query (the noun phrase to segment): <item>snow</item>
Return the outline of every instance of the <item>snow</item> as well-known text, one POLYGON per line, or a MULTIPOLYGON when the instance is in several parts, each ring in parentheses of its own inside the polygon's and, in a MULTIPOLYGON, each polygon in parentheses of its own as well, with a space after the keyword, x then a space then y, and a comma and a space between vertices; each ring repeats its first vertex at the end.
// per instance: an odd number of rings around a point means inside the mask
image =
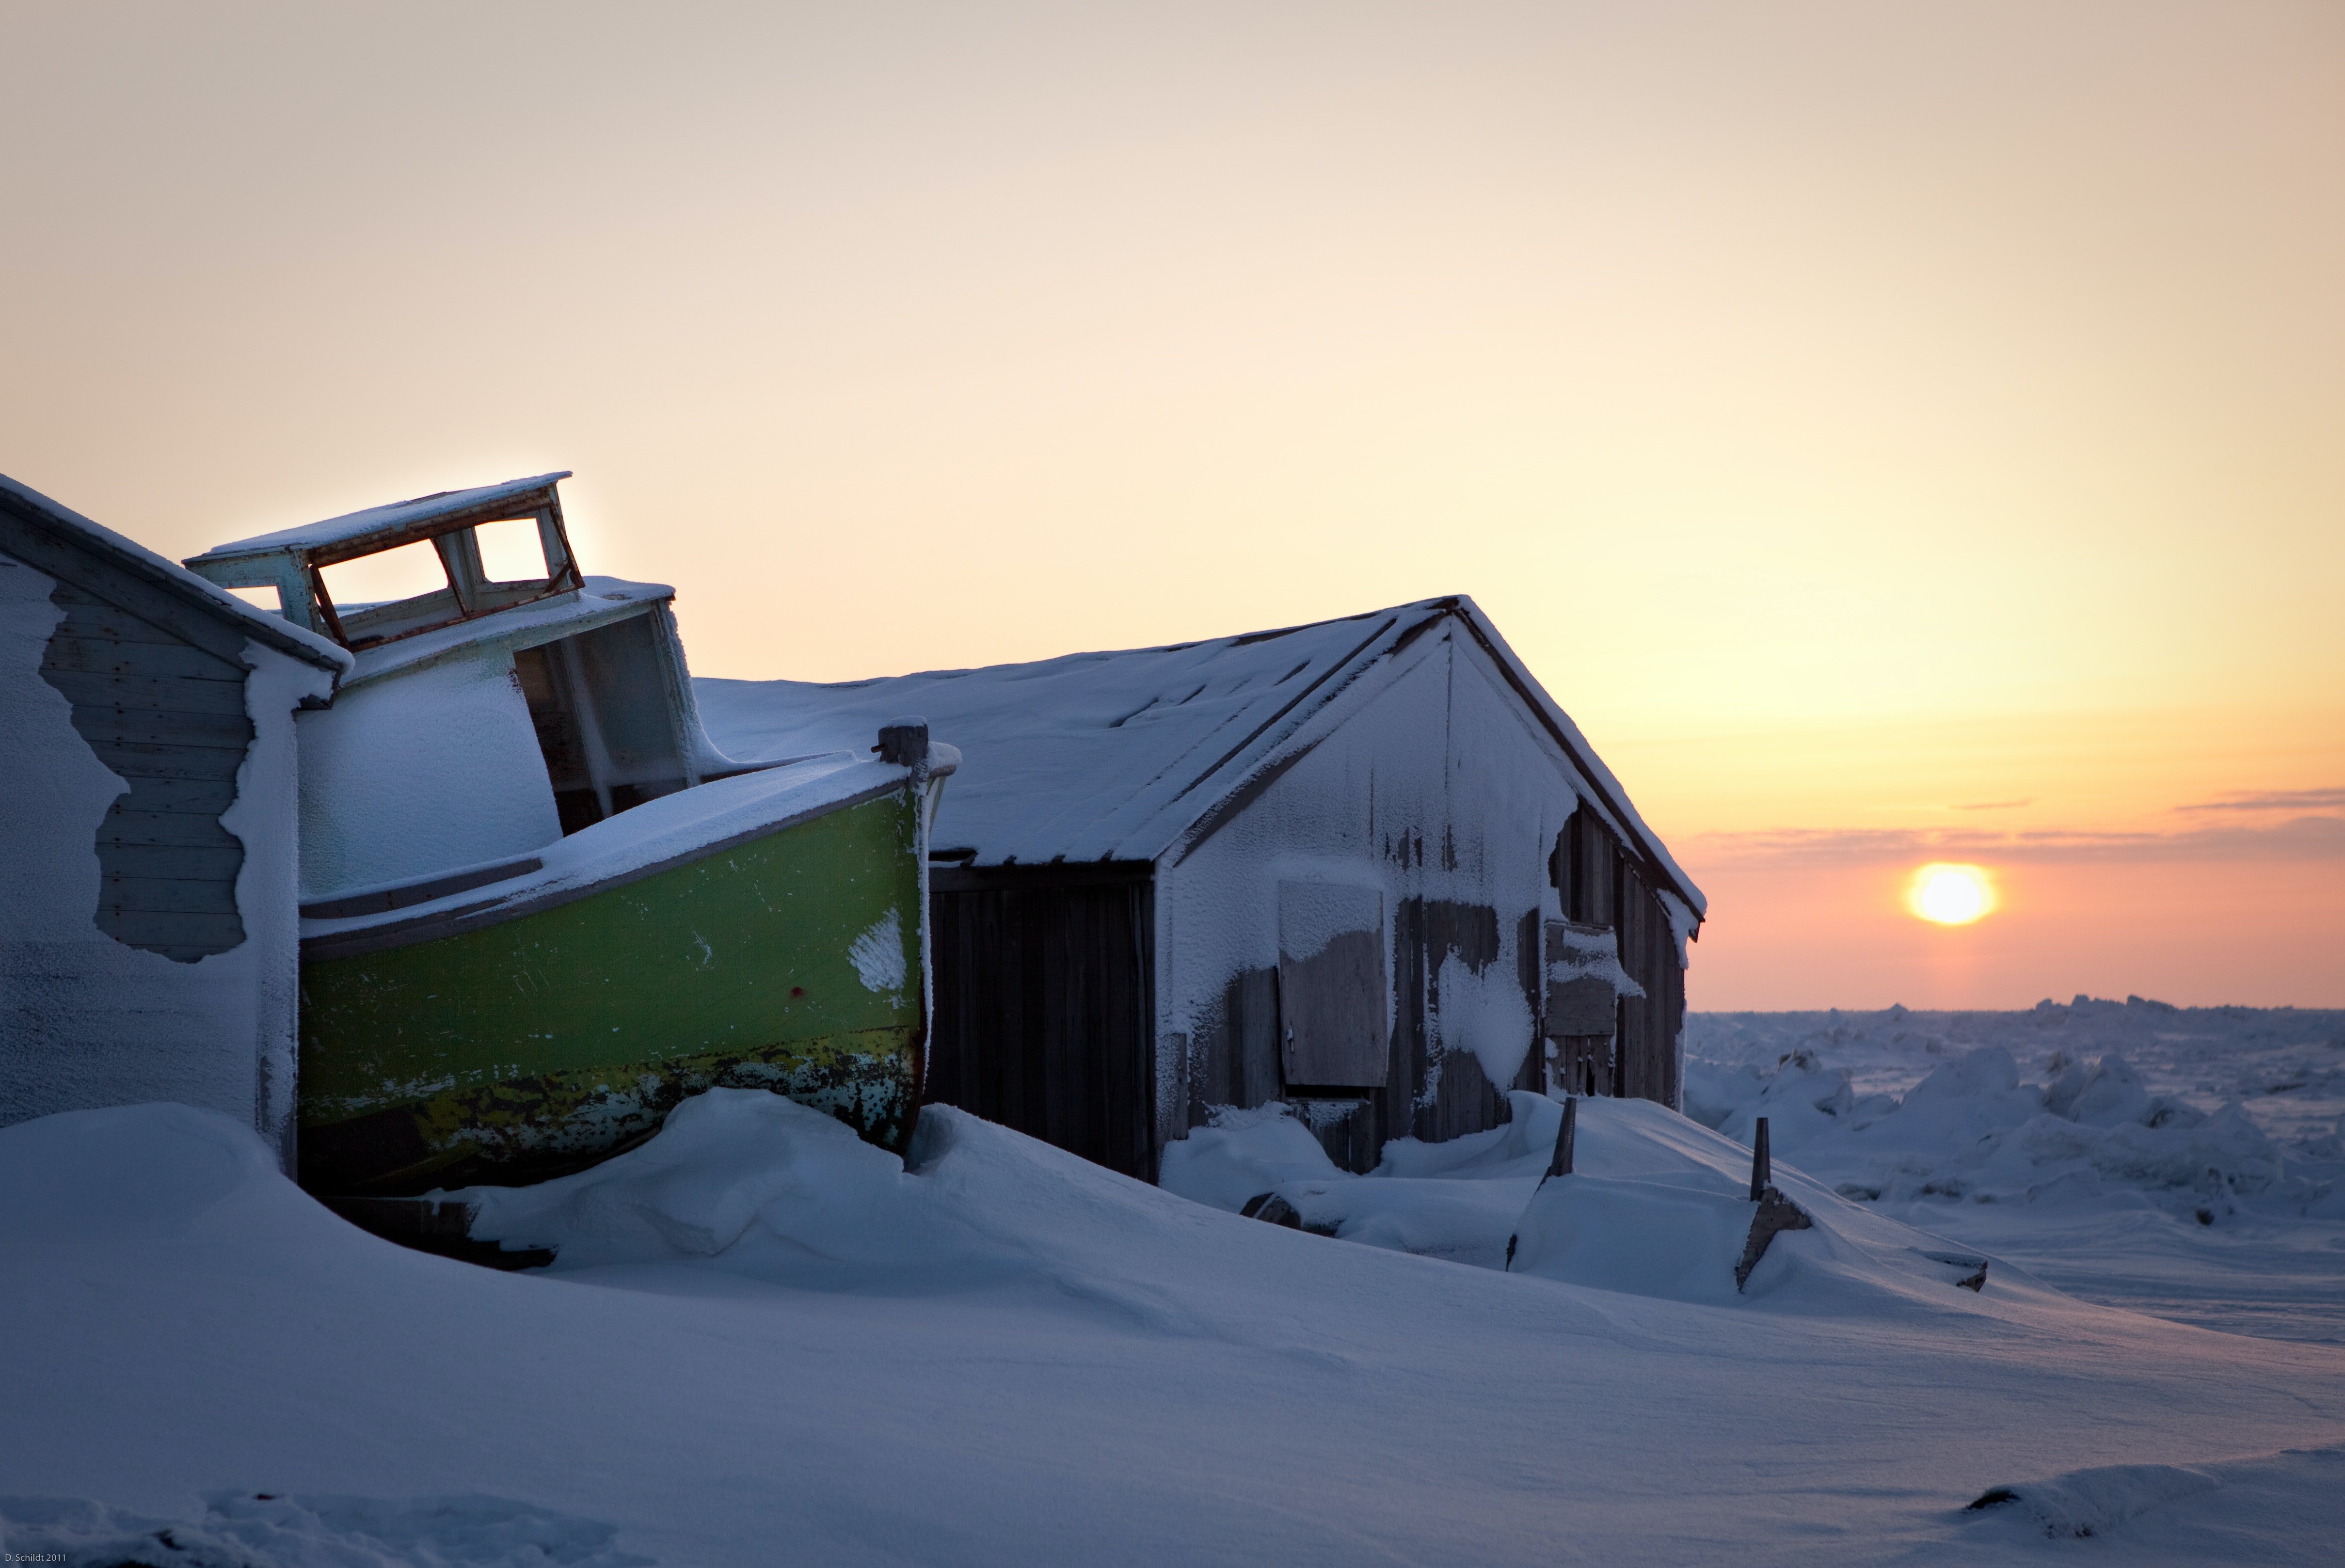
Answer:
POLYGON ((125 1563, 188 1564, 194 1568, 267 1568, 279 1563, 320 1568, 394 1568, 406 1563, 435 1568, 645 1568, 652 1560, 611 1548, 612 1528, 478 1494, 385 1500, 355 1496, 289 1496, 223 1491, 206 1495, 200 1513, 162 1519, 107 1508, 86 1500, 0 1497, 0 1538, 14 1561, 58 1562, 78 1568, 117 1568, 125 1563))
POLYGON ((536 731, 506 652, 437 663, 398 680, 347 683, 330 710, 304 714, 299 723, 302 897, 316 899, 358 887, 402 884, 464 865, 513 859, 561 840, 561 823, 536 731))
MULTIPOLYGON (((164 1105, 73 1113, 0 1129, 0 1247, 12 1264, 0 1306, 0 1361, 14 1419, 0 1429, 6 1550, 76 1550, 171 1522, 238 1551, 154 1560, 244 1563, 2028 1563, 2052 1548, 2045 1530, 2084 1522, 2137 1562, 2318 1563, 2344 1527, 2345 1359, 2331 1348, 2208 1332, 2077 1301, 1998 1264, 1977 1296, 1896 1261, 1904 1227, 1777 1170, 1822 1223, 1780 1238, 1748 1293, 1636 1277, 1615 1247, 1539 1246, 1540 1272, 1479 1268, 1268 1226, 1128 1180, 948 1108, 926 1114, 908 1163, 859 1142, 822 1115, 756 1091, 715 1091, 681 1107, 660 1137, 584 1174, 523 1190, 475 1190, 479 1232, 560 1249, 552 1269, 511 1275, 401 1250, 344 1226, 284 1180, 249 1131, 212 1113, 164 1105), (1996 1487, 2023 1501, 1967 1511, 1996 1487)), ((1581 1170, 1594 1207, 1635 1186, 1717 1197, 1741 1150, 1656 1107, 1583 1104, 1581 1170)), ((1401 1146, 1387 1175, 1318 1178, 1330 1188, 1494 1194, 1536 1186, 1551 1107, 1458 1146, 1401 1146)), ((1268 1114, 1222 1128, 1223 1165, 1309 1161, 1268 1114)))
POLYGON ((1623 996, 1644 997, 1644 990, 1619 963, 1618 941, 1609 927, 1583 927, 1563 925, 1550 950, 1546 970, 1550 980, 1566 981, 1579 978, 1598 978, 1623 996))
MULTIPOLYGON (((1429 1020, 1441 1048, 1471 1053, 1491 1084, 1504 1085, 1513 1079, 1533 1041, 1537 1025, 1518 979, 1513 952, 1514 932, 1502 929, 1499 957, 1477 969, 1456 951, 1445 955, 1434 979, 1439 1009, 1429 1020)), ((1428 1102, 1436 1089, 1430 1073, 1423 1092, 1428 1102)))
MULTIPOLYGON (((492 905, 532 904, 584 891, 774 831, 788 823, 905 786, 911 769, 848 754, 835 754, 714 781, 652 800, 542 846, 527 846, 541 864, 536 871, 384 913, 334 919, 303 919, 301 935, 313 937, 492 905)), ((930 776, 949 774, 958 764, 950 747, 932 748, 930 776)), ((903 984, 900 954, 895 986, 903 984)))
POLYGON ((2302 1334, 2337 1274, 2258 1335, 2216 1331, 2082 1300, 2054 1275, 2040 1229, 1975 1230, 2034 1213, 2115 1237, 2065 1268, 2079 1278, 2135 1250, 2180 1267, 2115 1221, 2147 1216, 2188 1246, 2204 1286, 2273 1287, 2222 1245, 2249 1231, 2321 1251, 2337 1131, 2289 1107, 2337 1053, 2339 1015, 2090 1004, 2019 1015, 1697 1016, 1689 1036, 1721 1132, 1643 1101, 1580 1100, 1574 1173, 1543 1181, 1561 1116, 1555 1101, 1517 1093, 1507 1126, 1439 1145, 1397 1140, 1369 1176, 1338 1171, 1286 1107, 1228 1112, 1168 1148, 1157 1189, 946 1108, 930 1108, 902 1160, 804 1106, 756 1091, 716 1090, 684 1103, 655 1138, 584 1173, 527 1189, 469 1189, 475 1237, 556 1252, 552 1267, 508 1274, 398 1249, 345 1226, 288 1183, 247 1127, 169 1104, 65 1113, 0 1129, 0 1371, 13 1419, 0 1426, 0 1547, 107 1563, 167 1530, 188 1563, 2025 1563, 2086 1548, 2127 1563, 2326 1563, 2345 1533, 2345 1350, 2302 1334), (2092 1165, 2106 1142, 2172 1133, 2211 1149, 2233 1211, 2202 1227, 2163 1164, 2092 1165), (1747 1118, 1770 1115, 1777 1186, 1813 1223, 1777 1236, 1741 1291, 1731 1275, 1749 1225, 1747 1118), (2086 1196, 2023 1199, 2019 1130, 2057 1123, 2102 1186, 2086 1196), (1849 1198, 1842 1184, 1903 1160, 1905 1179, 1963 1176, 1963 1197, 1849 1198), (1275 1190, 1304 1229, 1243 1219, 1233 1210, 1275 1190))
MULTIPOLYGON (((661 609, 672 590, 595 576, 586 589, 385 644, 360 653, 330 709, 301 715, 302 896, 308 900, 412 882, 464 866, 513 860, 561 839, 561 824, 536 730, 514 673, 513 652, 661 609)), ((731 766, 726 759, 703 755, 703 766, 731 766)), ((701 744, 687 714, 686 733, 701 744)))
POLYGON ((2017 1013, 1844 1013, 1689 1016, 1687 1114, 1736 1139, 1748 1139, 1754 1117, 1768 1115, 1776 1154, 1866 1206, 2016 1261, 2075 1292, 2217 1327, 2345 1343, 2345 1013, 2292 1009, 2178 1008, 2137 997, 2123 1003, 2083 998, 2017 1013))
POLYGON ((382 505, 218 546, 200 559, 225 558, 280 551, 308 550, 403 529, 435 518, 543 489, 571 476, 569 470, 454 491, 445 491, 382 505))

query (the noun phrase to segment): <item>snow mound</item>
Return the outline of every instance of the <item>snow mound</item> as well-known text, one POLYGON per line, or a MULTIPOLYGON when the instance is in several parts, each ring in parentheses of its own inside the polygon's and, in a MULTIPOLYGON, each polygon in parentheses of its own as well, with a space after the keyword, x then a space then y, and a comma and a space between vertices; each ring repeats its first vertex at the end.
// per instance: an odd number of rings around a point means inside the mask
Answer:
MULTIPOLYGON (((907 1173, 903 1160, 864 1141, 830 1116, 765 1090, 716 1087, 682 1101, 653 1139, 574 1176, 522 1188, 477 1187, 436 1195, 476 1207, 471 1235, 514 1249, 553 1249, 564 1270, 725 1257, 731 1270, 815 1288, 972 1285, 1020 1271, 928 1184, 907 1173)), ((947 1126, 958 1113, 929 1107, 920 1122, 930 1152, 949 1138, 947 1126)))
POLYGON ((105 1236, 125 1242, 210 1243, 248 1232, 257 1224, 281 1225, 306 1244, 327 1248, 379 1245, 330 1214, 283 1178, 272 1155, 247 1126, 222 1113, 177 1103, 151 1103, 54 1114, 0 1128, 0 1188, 9 1198, 0 1208, 0 1249, 19 1258, 105 1236))
POLYGON ((1282 1103, 1274 1101, 1256 1108, 1221 1108, 1209 1125, 1167 1145, 1162 1157, 1159 1186, 1194 1201, 1237 1213, 1250 1199, 1290 1182, 1334 1181, 1347 1175, 1334 1165, 1311 1130, 1282 1103))
POLYGON ((1306 1127, 1282 1103, 1218 1113, 1212 1124, 1166 1146, 1160 1174, 1161 1187, 1199 1203, 1236 1214, 1255 1196, 1273 1192, 1297 1211, 1304 1229, 1384 1249, 1495 1270, 1505 1267, 1507 1239, 1548 1161, 1560 1113, 1552 1101, 1518 1092, 1513 1121, 1494 1129, 1435 1145, 1406 1138, 1388 1142, 1378 1168, 1365 1179, 1335 1167, 1306 1127))
POLYGON ((218 1492, 207 1495, 200 1517, 178 1519, 148 1518, 79 1499, 0 1497, 0 1547, 11 1562, 45 1562, 79 1568, 647 1568, 655 1560, 615 1550, 614 1527, 484 1495, 376 1498, 218 1492))
POLYGON ((552 1275, 622 1283, 674 1278, 678 1265, 794 1289, 875 1298, 976 1295, 1074 1314, 1115 1327, 1251 1342, 1287 1312, 1277 1304, 1315 1270, 1308 1250, 1322 1245, 1277 1229, 1221 1215, 947 1106, 925 1107, 907 1160, 873 1148, 828 1116, 763 1090, 715 1088, 682 1103, 654 1138, 585 1172, 525 1189, 472 1188, 438 1196, 477 1206, 470 1234, 513 1247, 554 1250, 552 1275))
MULTIPOLYGON (((1781 1161, 1773 1168, 1774 1186, 1809 1219, 1808 1227, 1775 1233, 1743 1287, 1735 1277, 1760 1207, 1749 1199, 1751 1150, 1646 1101, 1589 1099, 1579 1103, 1574 1173, 1541 1181, 1521 1216, 1511 1270, 1599 1289, 1720 1306, 1745 1301, 1810 1312, 1890 1316, 1903 1308, 1934 1311, 1993 1311, 1985 1291, 1962 1288, 1988 1260, 1940 1238, 1867 1211, 1781 1161)), ((1997 1270, 1989 1287, 1998 1298, 2043 1289, 2010 1270, 1997 1270)), ((1552 1128, 1560 1114, 1527 1107, 1538 1122, 1552 1128)))
MULTIPOLYGON (((1224 1117, 1166 1148, 1162 1185, 1202 1203, 1236 1213, 1254 1196, 1273 1192, 1294 1209, 1304 1229, 1371 1246, 1614 1291, 1723 1306, 1776 1294, 1808 1310, 1854 1309, 1881 1294, 1959 1310, 1974 1297, 1949 1298, 1954 1282, 1974 1276, 1985 1260, 1970 1249, 1862 1209, 1787 1167, 1778 1166, 1777 1183, 1812 1219, 1812 1230, 1778 1236, 1743 1291, 1733 1278, 1756 1210, 1748 1197, 1750 1149, 1649 1101, 1589 1098, 1579 1101, 1574 1175, 1544 1181, 1562 1118, 1558 1101, 1519 1090, 1510 1095, 1511 1121, 1495 1129, 1438 1144, 1394 1140, 1376 1171, 1360 1178, 1334 1168, 1304 1126, 1275 1105, 1224 1117)), ((2038 1289, 2007 1270, 1997 1282, 2038 1289)))
POLYGON ((2128 1464, 2082 1469, 2046 1482, 1992 1489, 1967 1506, 1973 1511, 2007 1509, 2026 1519, 2049 1538, 2083 1538, 2109 1534, 2117 1526, 2152 1508, 2212 1490, 2220 1483, 2205 1471, 2163 1464, 2128 1464))

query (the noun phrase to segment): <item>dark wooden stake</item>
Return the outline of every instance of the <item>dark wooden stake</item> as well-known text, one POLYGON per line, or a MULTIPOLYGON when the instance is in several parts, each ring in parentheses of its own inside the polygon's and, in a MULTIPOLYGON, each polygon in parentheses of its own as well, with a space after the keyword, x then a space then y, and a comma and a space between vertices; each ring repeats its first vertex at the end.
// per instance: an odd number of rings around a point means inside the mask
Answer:
POLYGON ((1754 1202, 1760 1202, 1771 1184, 1769 1131, 1769 1118, 1762 1117, 1756 1119, 1754 1138, 1752 1171, 1749 1199, 1754 1202))
POLYGON ((1563 1104, 1563 1113, 1548 1176, 1553 1177, 1573 1173, 1576 1134, 1576 1097, 1567 1097, 1563 1104))

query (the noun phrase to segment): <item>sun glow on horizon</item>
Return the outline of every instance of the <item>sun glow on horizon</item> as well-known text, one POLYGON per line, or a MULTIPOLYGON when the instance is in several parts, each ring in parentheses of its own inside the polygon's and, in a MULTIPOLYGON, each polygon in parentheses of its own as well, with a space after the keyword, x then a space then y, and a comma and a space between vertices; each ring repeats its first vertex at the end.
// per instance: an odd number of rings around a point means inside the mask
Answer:
POLYGON ((1909 910, 1919 918, 1934 924, 1948 926, 1972 925, 1999 906, 1992 875, 1983 866, 1964 864, 1934 863, 1917 868, 1909 884, 1906 900, 1909 910))

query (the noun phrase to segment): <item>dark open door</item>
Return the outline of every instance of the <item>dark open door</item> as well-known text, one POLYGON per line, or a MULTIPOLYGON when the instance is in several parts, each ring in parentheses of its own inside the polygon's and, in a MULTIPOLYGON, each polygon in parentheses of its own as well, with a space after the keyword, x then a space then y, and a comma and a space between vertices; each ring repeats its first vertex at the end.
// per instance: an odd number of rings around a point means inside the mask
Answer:
POLYGON ((1153 1180, 1152 866, 1112 863, 1090 865, 932 870, 931 933, 935 1002, 929 1056, 927 1101, 957 1107, 1140 1179, 1153 1180))

